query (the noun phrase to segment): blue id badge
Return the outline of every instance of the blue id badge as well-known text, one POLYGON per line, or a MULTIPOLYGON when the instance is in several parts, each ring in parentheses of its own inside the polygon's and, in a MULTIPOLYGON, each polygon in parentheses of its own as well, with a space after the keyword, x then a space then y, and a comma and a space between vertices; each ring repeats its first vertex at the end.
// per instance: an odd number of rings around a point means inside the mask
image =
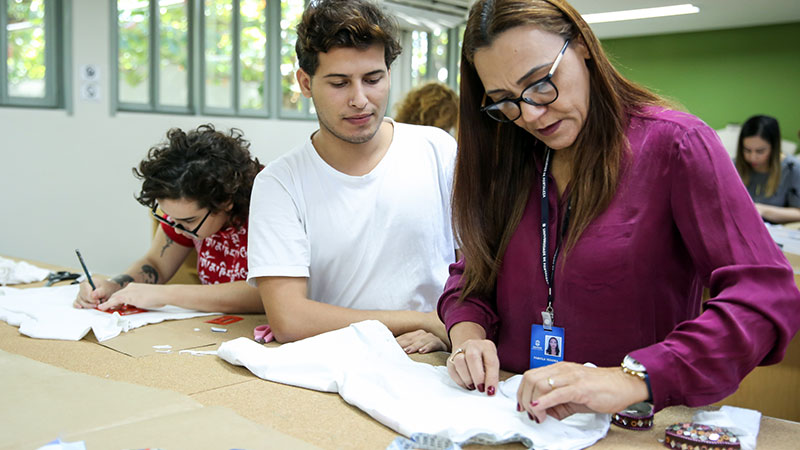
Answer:
POLYGON ((533 324, 531 330, 530 363, 530 368, 534 368, 543 367, 558 362, 563 361, 565 334, 563 328, 553 326, 551 330, 546 330, 543 325, 533 324))

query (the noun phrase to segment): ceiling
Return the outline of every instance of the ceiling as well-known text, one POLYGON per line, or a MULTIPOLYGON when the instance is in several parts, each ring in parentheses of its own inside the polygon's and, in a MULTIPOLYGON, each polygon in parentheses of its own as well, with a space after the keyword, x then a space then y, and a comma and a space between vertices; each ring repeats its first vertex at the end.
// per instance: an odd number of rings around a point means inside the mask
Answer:
MULTIPOLYGON (((793 22, 800 22, 800 0, 635 0, 573 0, 569 2, 582 14, 605 12, 691 3, 700 8, 700 12, 696 14, 610 23, 593 24, 592 28, 599 38, 611 38, 710 30, 793 22)), ((464 22, 469 8, 474 0, 383 0, 384 5, 395 12, 403 28, 435 29, 452 27, 464 22)))

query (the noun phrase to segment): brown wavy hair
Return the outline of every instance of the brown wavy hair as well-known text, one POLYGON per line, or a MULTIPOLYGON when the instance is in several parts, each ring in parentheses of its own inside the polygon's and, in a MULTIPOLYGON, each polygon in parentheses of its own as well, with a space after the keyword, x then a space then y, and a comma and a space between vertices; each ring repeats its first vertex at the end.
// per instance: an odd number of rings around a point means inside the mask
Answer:
POLYGON ((363 50, 374 44, 380 44, 384 46, 385 61, 387 69, 401 52, 402 48, 397 37, 397 26, 392 16, 384 13, 376 4, 368 0, 318 0, 309 4, 306 8, 297 29, 297 38, 295 46, 299 67, 312 77, 319 65, 318 53, 327 52, 333 48, 355 48, 363 50))
POLYGON ((460 119, 458 136, 459 148, 455 170, 453 196, 453 223, 465 261, 461 299, 470 294, 490 295, 494 292, 497 276, 506 248, 522 217, 536 171, 535 158, 542 158, 546 145, 513 123, 499 123, 480 112, 486 93, 474 65, 474 55, 477 49, 490 46, 501 33, 514 27, 533 25, 544 31, 585 44, 590 56, 586 63, 590 76, 590 106, 586 121, 574 144, 570 205, 572 213, 565 244, 565 252, 572 248, 589 223, 608 207, 615 193, 627 145, 625 134, 629 113, 648 105, 666 105, 665 101, 655 94, 627 80, 612 66, 595 35, 577 11, 566 2, 559 0, 479 0, 471 7, 464 36, 461 59, 460 119))
POLYGON ((230 224, 240 226, 247 222, 253 180, 263 166, 249 152, 249 142, 244 139, 241 130, 231 129, 229 135, 216 131, 212 124, 206 124, 188 132, 175 127, 167 132, 167 141, 152 147, 137 168, 132 169, 135 176, 143 181, 141 190, 136 199, 142 205, 153 208, 158 199, 186 199, 196 201, 199 207, 215 213, 225 210, 229 203, 233 204, 230 214, 230 224))
POLYGON ((448 86, 439 82, 428 82, 409 91, 397 108, 396 121, 405 123, 434 126, 449 132, 457 123, 458 117, 458 95, 448 86))

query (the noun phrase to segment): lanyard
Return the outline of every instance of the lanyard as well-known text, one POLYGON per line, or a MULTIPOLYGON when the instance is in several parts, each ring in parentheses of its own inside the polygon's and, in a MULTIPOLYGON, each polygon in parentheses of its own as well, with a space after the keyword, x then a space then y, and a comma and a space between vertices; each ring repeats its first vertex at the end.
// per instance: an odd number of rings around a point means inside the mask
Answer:
POLYGON ((551 164, 551 149, 547 148, 545 156, 545 161, 542 174, 541 221, 541 231, 542 241, 541 245, 542 253, 542 266, 545 282, 548 288, 547 307, 545 311, 542 311, 543 325, 546 330, 550 330, 554 322, 554 314, 553 303, 554 301, 553 290, 556 262, 560 247, 561 239, 567 230, 571 209, 570 201, 566 201, 568 206, 565 215, 560 236, 556 237, 557 241, 553 255, 552 264, 549 264, 548 247, 550 230, 549 223, 548 181, 547 178, 551 164))

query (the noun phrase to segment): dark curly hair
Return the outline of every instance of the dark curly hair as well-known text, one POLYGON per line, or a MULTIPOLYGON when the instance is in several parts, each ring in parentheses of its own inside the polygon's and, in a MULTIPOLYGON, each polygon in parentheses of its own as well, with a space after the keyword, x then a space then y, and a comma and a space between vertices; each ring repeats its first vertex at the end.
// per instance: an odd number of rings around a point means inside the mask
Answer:
POLYGON ((135 176, 143 181, 141 191, 135 199, 143 205, 153 209, 157 199, 188 199, 196 201, 199 207, 207 209, 215 213, 225 210, 229 202, 234 203, 230 213, 230 224, 238 226, 247 222, 253 180, 263 166, 249 152, 249 142, 244 139, 240 130, 232 128, 229 135, 218 131, 209 123, 187 133, 178 128, 170 129, 167 133, 168 140, 151 148, 146 159, 142 160, 137 168, 132 169, 135 176))
POLYGON ((397 26, 392 16, 384 13, 377 5, 368 0, 320 0, 311 2, 304 12, 297 29, 297 38, 295 46, 299 67, 312 77, 315 73, 319 63, 318 54, 327 52, 333 48, 350 48, 365 49, 374 44, 384 45, 385 62, 388 69, 403 49, 397 38, 397 26))

